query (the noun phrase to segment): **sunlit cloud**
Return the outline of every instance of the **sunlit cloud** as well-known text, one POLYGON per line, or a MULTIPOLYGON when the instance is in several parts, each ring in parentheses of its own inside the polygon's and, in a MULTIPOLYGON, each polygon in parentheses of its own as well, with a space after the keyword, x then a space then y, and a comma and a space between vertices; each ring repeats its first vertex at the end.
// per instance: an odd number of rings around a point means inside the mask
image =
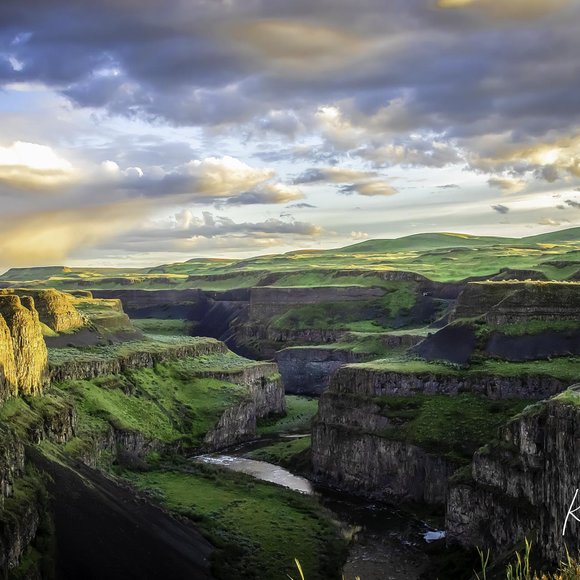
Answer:
POLYGON ((70 162, 60 156, 49 146, 25 142, 17 141, 10 145, 0 148, 0 183, 17 190, 30 191, 52 189, 71 182, 74 178, 74 171, 70 162))
POLYGON ((118 203, 109 205, 30 213, 25 215, 2 217, 0 221, 0 265, 4 267, 38 265, 64 261, 72 254, 111 238, 140 222, 150 209, 141 201, 136 201, 118 203))

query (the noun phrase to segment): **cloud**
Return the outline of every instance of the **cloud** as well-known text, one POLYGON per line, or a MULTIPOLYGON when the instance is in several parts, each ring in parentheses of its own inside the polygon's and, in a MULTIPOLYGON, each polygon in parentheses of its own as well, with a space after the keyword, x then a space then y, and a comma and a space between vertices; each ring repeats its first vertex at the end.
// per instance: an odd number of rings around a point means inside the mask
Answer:
POLYGON ((298 176, 294 180, 294 184, 311 184, 327 182, 337 184, 346 184, 339 187, 339 192, 345 194, 350 194, 354 193, 365 196, 385 196, 397 194, 397 190, 389 183, 376 171, 367 171, 336 167, 328 167, 324 168, 310 168, 298 176))
POLYGON ((288 186, 278 183, 268 183, 253 191, 247 191, 228 199, 226 203, 229 205, 268 204, 280 204, 304 198, 304 194, 297 188, 292 186, 288 186))
POLYGON ((495 211, 501 214, 507 214, 510 210, 510 208, 506 206, 501 204, 496 204, 498 205, 492 205, 491 208, 495 211))
POLYGON ((353 231, 349 234, 352 240, 360 241, 365 240, 369 238, 369 234, 364 232, 358 231, 353 231))
POLYGON ((507 194, 517 193, 523 190, 526 186, 526 182, 522 180, 518 179, 508 178, 490 178, 487 182, 489 186, 493 188, 498 189, 507 194))
POLYGON ((355 193, 359 195, 370 197, 377 196, 388 196, 396 194, 397 190, 385 181, 377 180, 375 181, 363 181, 352 184, 342 186, 338 189, 340 193, 348 195, 355 193))
POLYGON ((221 158, 211 157, 200 160, 195 160, 188 163, 183 167, 184 174, 192 178, 198 195, 206 195, 210 197, 227 197, 233 194, 245 191, 269 180, 276 174, 272 169, 256 169, 251 167, 239 160, 229 156, 225 156, 221 158))
POLYGON ((30 213, 25 215, 13 215, 0 218, 0 229, 2 233, 0 240, 0 263, 6 267, 39 265, 63 261, 74 253, 113 237, 141 221, 148 211, 147 205, 137 199, 133 201, 98 206, 30 213))
POLYGON ((365 55, 372 48, 369 38, 338 27, 316 25, 299 20, 285 19, 259 19, 248 21, 242 21, 227 25, 224 29, 224 35, 228 41, 232 39, 239 44, 239 49, 249 58, 256 60, 263 66, 269 66, 282 69, 285 75, 298 71, 302 74, 306 72, 317 72, 342 68, 352 61, 365 55))
POLYGON ((569 221, 565 220, 557 220, 552 218, 546 217, 541 219, 538 223, 539 225, 552 226, 557 226, 569 223, 569 221))
POLYGON ((437 0, 437 6, 440 8, 455 9, 467 8, 472 9, 494 19, 530 19, 539 18, 551 13, 556 12, 567 6, 570 0, 509 0, 509 2, 502 0, 437 0))
POLYGON ((309 203, 304 202, 300 202, 298 203, 292 204, 287 206, 288 208, 299 209, 306 209, 314 208, 318 207, 314 205, 309 203))
POLYGON ((442 189, 456 189, 461 187, 457 184, 444 184, 446 185, 441 185, 437 186, 437 188, 442 189))
POLYGON ((565 200, 565 204, 571 207, 578 209, 580 209, 580 202, 568 199, 569 200, 565 200))
POLYGON ((73 168, 70 162, 60 156, 49 146, 26 142, 17 141, 6 147, 0 146, 0 183, 8 188, 23 191, 36 191, 49 190, 64 186, 72 181, 75 177, 73 168))
POLYGON ((273 246, 281 244, 283 240, 305 240, 321 236, 325 232, 321 226, 291 219, 270 218, 262 221, 251 222, 247 221, 238 222, 228 217, 207 211, 196 214, 190 209, 182 209, 168 219, 159 220, 149 219, 114 240, 113 248, 129 251, 154 252, 167 251, 186 251, 190 249, 202 247, 209 248, 248 248, 254 239, 258 246, 273 246), (211 245, 199 240, 212 240, 211 245))

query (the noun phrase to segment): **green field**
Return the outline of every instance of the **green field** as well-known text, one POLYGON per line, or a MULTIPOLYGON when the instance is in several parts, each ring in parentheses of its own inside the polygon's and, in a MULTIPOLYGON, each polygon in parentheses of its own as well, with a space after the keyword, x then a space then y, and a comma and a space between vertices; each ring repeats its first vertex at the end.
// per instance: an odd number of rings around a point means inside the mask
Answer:
POLYGON ((257 481, 247 476, 201 465, 189 468, 187 472, 171 471, 159 471, 125 474, 140 488, 153 493, 169 508, 192 518, 206 533, 218 549, 213 562, 214 573, 222 580, 261 579, 282 579, 295 572, 293 560, 296 556, 301 561, 308 580, 325 580, 339 577, 339 571, 345 555, 346 542, 339 536, 339 531, 330 514, 313 498, 296 493, 275 485, 257 481))
POLYGON ((492 276, 504 268, 538 271, 553 280, 565 280, 580 270, 580 228, 571 229, 525 238, 508 238, 473 236, 465 234, 435 233, 413 235, 397 239, 371 240, 338 249, 297 251, 276 255, 260 256, 244 260, 195 258, 187 262, 140 269, 100 269, 55 267, 43 268, 13 269, 0 276, 0 280, 17 283, 25 281, 31 285, 61 289, 86 288, 120 289, 125 288, 199 288, 209 290, 223 290, 256 286, 266 280, 269 285, 292 287, 342 285, 381 286, 381 272, 398 271, 414 272, 438 281, 460 280, 468 276, 492 276))

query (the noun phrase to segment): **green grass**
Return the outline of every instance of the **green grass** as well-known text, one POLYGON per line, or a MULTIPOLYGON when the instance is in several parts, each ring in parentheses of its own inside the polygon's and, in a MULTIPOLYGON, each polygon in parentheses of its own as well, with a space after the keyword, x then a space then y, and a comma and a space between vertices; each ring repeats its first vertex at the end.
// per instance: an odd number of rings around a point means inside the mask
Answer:
POLYGON ((470 377, 485 376, 517 377, 534 376, 547 376, 566 381, 574 381, 580 377, 580 357, 561 357, 549 360, 539 360, 520 362, 513 362, 495 359, 488 359, 473 363, 469 368, 460 368, 456 366, 439 362, 430 362, 418 359, 380 359, 373 361, 353 364, 349 367, 366 369, 379 372, 387 372, 422 375, 431 374, 441 376, 470 377))
MULTIPOLYGON (((249 396, 247 386, 215 378, 195 376, 202 371, 217 367, 218 361, 229 358, 224 354, 213 357, 187 358, 149 368, 126 371, 124 375, 103 376, 90 380, 65 381, 52 388, 56 394, 75 403, 80 418, 78 434, 81 440, 87 441, 106 432, 111 426, 121 430, 137 432, 150 439, 168 443, 180 441, 190 447, 199 445, 208 431, 213 428, 225 410, 249 396)), ((237 366, 230 367, 230 371, 242 369, 241 358, 230 354, 237 366)), ((76 440, 69 451, 82 451, 85 447, 76 440)))
POLYGON ((277 255, 269 255, 240 260, 229 259, 217 260, 197 258, 184 263, 168 264, 154 268, 136 269, 29 268, 9 271, 0 277, 5 281, 30 282, 39 287, 124 289, 129 288, 142 288, 146 289, 194 287, 209 290, 222 290, 253 287, 265 280, 272 273, 287 273, 280 281, 273 281, 273 285, 296 286, 329 285, 382 285, 380 278, 373 280, 372 272, 405 271, 414 272, 438 281, 459 280, 469 276, 488 276, 498 273, 501 268, 541 271, 550 279, 563 280, 579 271, 580 239, 580 228, 575 228, 526 238, 507 238, 472 236, 464 234, 440 233, 421 234, 390 240, 371 240, 342 248, 327 250, 298 251, 277 255), (353 272, 341 279, 335 271, 353 272))
POLYGON ((381 432, 382 436, 398 440, 405 440, 416 444, 429 451, 447 455, 451 459, 461 462, 469 461, 475 450, 496 437, 498 428, 525 408, 529 402, 518 400, 507 400, 493 401, 481 396, 466 393, 451 397, 444 395, 417 395, 412 397, 394 396, 379 397, 375 399, 381 409, 381 413, 392 421, 393 425, 381 432))
POLYGON ((248 477, 205 466, 193 467, 191 473, 165 472, 132 473, 131 478, 140 488, 155 492, 169 508, 192 517, 219 547, 214 562, 214 571, 218 578, 227 580, 284 578, 293 571, 293 558, 299 557, 309 580, 324 580, 337 577, 344 557, 344 545, 330 516, 314 499, 271 484, 260 482, 248 477))
POLYGON ((575 406, 580 408, 580 392, 574 389, 568 389, 552 399, 561 403, 575 406))
POLYGON ((176 335, 189 336, 191 329, 191 322, 184 320, 157 319, 151 318, 149 319, 130 319, 135 327, 147 334, 160 335, 176 335))
POLYGON ((162 353, 167 351, 169 347, 174 346, 192 347, 210 345, 215 345, 217 350, 221 349, 219 342, 214 339, 201 337, 193 337, 167 336, 159 335, 152 338, 103 346, 53 348, 49 349, 49 365, 57 365, 69 363, 106 361, 115 358, 127 356, 138 353, 162 353))
POLYGON ((318 399, 292 395, 286 396, 287 410, 287 415, 281 418, 267 419, 261 420, 258 425, 258 433, 264 435, 294 433, 302 433, 310 431, 311 423, 318 409, 318 399))
POLYGON ((245 455, 252 459, 263 461, 289 468, 292 468, 301 455, 305 454, 311 447, 311 436, 287 439, 251 451, 245 455))
POLYGON ((330 329, 345 330, 360 332, 383 332, 391 328, 396 317, 407 312, 414 306, 416 299, 416 288, 414 283, 404 282, 381 281, 380 286, 387 290, 383 297, 365 300, 325 302, 296 306, 274 319, 273 327, 279 329, 303 330, 314 329, 326 330, 330 329))
POLYGON ((499 326, 488 325, 482 328, 487 332, 497 331, 509 336, 515 336, 532 335, 552 331, 561 332, 573 330, 580 330, 580 321, 564 320, 554 320, 550 321, 542 320, 529 320, 529 321, 506 324, 499 326))

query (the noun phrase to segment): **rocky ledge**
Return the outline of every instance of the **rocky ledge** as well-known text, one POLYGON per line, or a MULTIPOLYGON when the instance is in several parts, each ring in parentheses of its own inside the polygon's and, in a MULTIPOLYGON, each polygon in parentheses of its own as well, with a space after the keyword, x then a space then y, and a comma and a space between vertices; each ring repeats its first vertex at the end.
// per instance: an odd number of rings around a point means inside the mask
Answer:
POLYGON ((553 563, 563 558, 567 548, 571 554, 576 554, 580 545, 580 524, 571 515, 564 527, 569 509, 580 507, 580 497, 574 502, 576 491, 580 486, 580 455, 577 450, 580 439, 580 393, 577 386, 548 401, 530 406, 500 431, 498 440, 477 452, 469 469, 451 481, 447 504, 446 525, 449 540, 467 546, 490 547, 496 554, 512 547, 525 537, 534 541, 535 554, 553 563))

